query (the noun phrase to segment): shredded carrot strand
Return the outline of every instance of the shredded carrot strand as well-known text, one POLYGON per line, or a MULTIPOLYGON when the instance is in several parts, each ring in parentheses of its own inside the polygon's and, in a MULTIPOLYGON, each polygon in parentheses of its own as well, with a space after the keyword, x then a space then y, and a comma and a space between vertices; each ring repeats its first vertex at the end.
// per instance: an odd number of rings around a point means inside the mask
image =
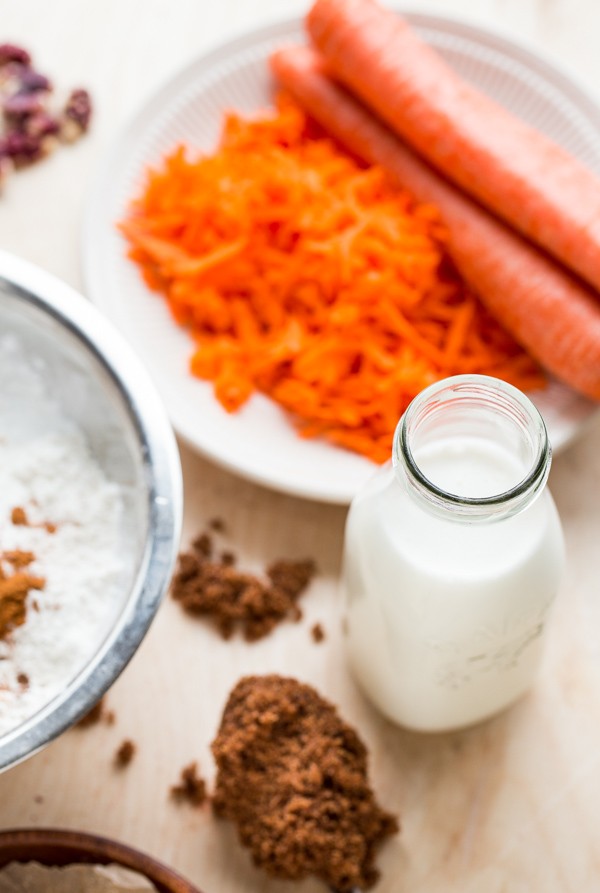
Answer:
POLYGON ((146 284, 165 295, 175 320, 189 329, 195 343, 190 366, 193 375, 213 382, 217 398, 228 411, 236 411, 256 390, 267 394, 292 415, 303 437, 322 437, 381 463, 389 457, 394 426, 412 398, 427 385, 447 375, 466 372, 496 375, 526 390, 545 385, 540 369, 490 316, 458 276, 447 254, 445 229, 434 207, 417 204, 376 166, 364 168, 323 135, 288 97, 279 97, 277 111, 248 120, 232 114, 226 117, 218 150, 214 154, 190 160, 182 146, 165 158, 159 169, 148 171, 142 193, 133 201, 120 227, 130 246, 130 256, 140 267, 146 284))

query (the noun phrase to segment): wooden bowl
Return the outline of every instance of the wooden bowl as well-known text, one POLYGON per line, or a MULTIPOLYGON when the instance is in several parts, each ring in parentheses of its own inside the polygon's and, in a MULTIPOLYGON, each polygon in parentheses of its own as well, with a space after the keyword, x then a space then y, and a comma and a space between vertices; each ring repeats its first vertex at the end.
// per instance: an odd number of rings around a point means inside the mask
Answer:
POLYGON ((45 865, 58 866, 74 863, 91 863, 102 864, 115 863, 138 872, 148 878, 156 887, 159 893, 202 893, 199 889, 172 870, 151 857, 128 846, 103 837, 76 831, 39 828, 29 829, 19 829, 0 832, 0 869, 12 861, 26 862, 35 860, 45 865))

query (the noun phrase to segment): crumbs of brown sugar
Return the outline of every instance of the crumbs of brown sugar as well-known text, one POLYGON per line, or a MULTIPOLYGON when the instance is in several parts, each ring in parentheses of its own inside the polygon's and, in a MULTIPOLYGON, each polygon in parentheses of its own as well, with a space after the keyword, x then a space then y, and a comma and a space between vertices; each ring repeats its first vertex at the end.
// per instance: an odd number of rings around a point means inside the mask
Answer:
POLYGON ((136 754, 137 748, 134 742, 130 739, 126 739, 121 744, 115 753, 114 762, 116 768, 123 769, 130 765, 136 754))
POLYGON ((214 624, 223 638, 229 638, 239 629, 247 641, 254 641, 267 635, 283 620, 299 620, 302 616, 298 601, 310 583, 316 571, 315 563, 311 560, 277 560, 267 567, 263 578, 237 569, 236 555, 230 550, 217 552, 213 536, 207 531, 195 538, 189 550, 180 554, 178 566, 172 585, 171 594, 187 613, 208 619, 214 624))
POLYGON ((206 801, 208 797, 206 783, 199 773, 197 762, 192 762, 181 770, 179 783, 171 787, 170 792, 171 798, 178 803, 186 802, 193 806, 198 807, 202 806, 206 801))

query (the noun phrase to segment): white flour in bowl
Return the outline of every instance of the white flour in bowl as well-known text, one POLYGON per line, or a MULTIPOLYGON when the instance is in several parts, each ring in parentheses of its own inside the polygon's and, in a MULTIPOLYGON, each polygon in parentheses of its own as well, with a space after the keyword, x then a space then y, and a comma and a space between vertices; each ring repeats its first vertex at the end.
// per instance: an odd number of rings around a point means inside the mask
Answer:
POLYGON ((37 369, 12 336, 0 336, 0 552, 19 549, 34 552, 35 560, 26 570, 45 579, 44 589, 29 591, 25 624, 14 628, 0 644, 0 736, 18 725, 62 691, 91 658, 109 630, 119 605, 119 579, 122 569, 118 548, 122 506, 120 486, 109 482, 91 454, 81 431, 63 415, 59 404, 48 394, 42 369, 37 369), (11 518, 13 508, 24 507, 29 525, 13 524, 11 518))

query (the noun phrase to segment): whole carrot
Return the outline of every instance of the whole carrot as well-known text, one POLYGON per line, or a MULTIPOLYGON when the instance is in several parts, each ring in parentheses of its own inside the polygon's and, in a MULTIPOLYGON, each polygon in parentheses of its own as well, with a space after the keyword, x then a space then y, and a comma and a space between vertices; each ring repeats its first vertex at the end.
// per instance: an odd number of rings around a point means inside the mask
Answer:
POLYGON ((271 58, 272 69, 278 80, 317 122, 358 157, 382 166, 420 201, 436 204, 449 232, 449 249, 461 273, 495 317, 545 367, 566 383, 591 398, 600 399, 600 305, 592 291, 515 233, 460 193, 420 160, 392 133, 344 90, 329 79, 323 63, 313 51, 299 47, 282 50, 271 58))
POLYGON ((433 49, 425 44, 399 15, 383 8, 374 0, 316 0, 307 21, 310 36, 338 79, 348 86, 402 138, 447 176, 512 225, 600 290, 600 179, 551 140, 516 117, 458 77, 433 49))

